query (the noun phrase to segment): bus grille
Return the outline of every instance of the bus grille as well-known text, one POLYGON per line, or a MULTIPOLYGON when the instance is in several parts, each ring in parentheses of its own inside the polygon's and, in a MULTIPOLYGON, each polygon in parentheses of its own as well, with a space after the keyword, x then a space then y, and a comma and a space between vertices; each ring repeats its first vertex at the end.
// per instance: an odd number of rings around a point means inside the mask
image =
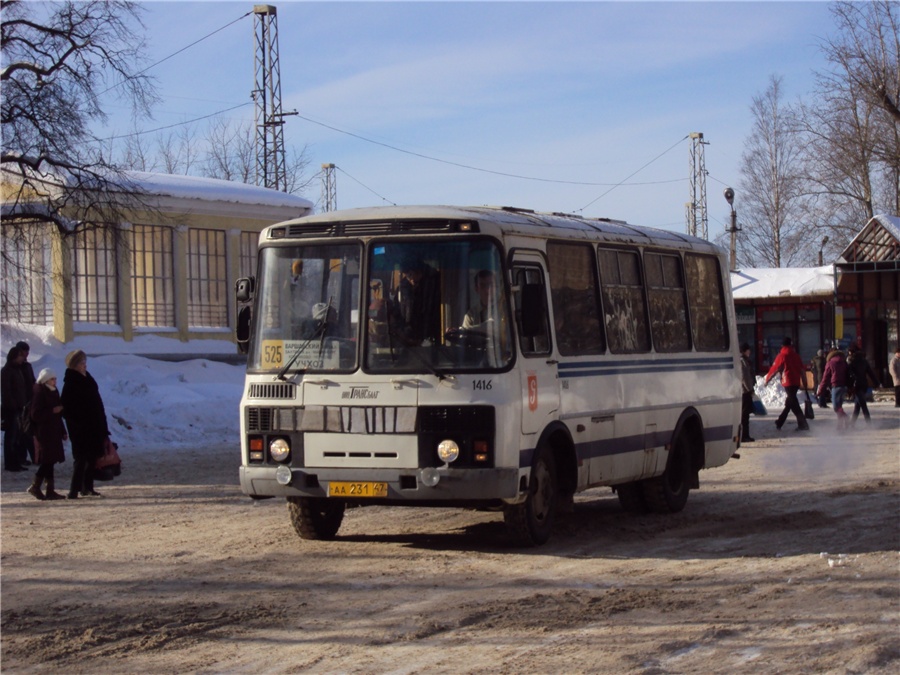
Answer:
POLYGON ((296 386, 292 383, 251 383, 249 390, 249 398, 292 400, 295 398, 295 392, 296 386))

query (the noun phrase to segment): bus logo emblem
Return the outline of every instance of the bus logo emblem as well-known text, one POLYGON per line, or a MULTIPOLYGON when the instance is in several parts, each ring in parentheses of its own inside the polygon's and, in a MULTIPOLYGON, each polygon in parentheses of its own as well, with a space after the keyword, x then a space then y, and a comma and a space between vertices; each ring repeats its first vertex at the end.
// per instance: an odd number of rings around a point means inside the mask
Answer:
POLYGON ((528 374, 527 380, 528 392, 528 404, 529 410, 533 412, 537 410, 538 404, 538 386, 536 374, 528 374))

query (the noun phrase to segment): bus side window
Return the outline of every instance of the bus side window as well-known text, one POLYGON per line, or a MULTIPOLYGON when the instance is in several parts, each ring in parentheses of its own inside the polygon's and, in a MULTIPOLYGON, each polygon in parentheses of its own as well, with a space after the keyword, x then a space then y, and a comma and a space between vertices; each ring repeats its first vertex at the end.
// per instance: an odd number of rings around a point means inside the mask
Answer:
POLYGON ((684 260, 692 331, 694 344, 697 351, 726 351, 729 347, 729 337, 722 281, 717 259, 712 256, 693 254, 686 254, 684 260))
POLYGON ((545 286, 541 270, 537 267, 519 267, 514 270, 515 285, 518 289, 514 294, 515 313, 521 352, 525 355, 544 355, 550 353, 549 323, 547 319, 545 286))
POLYGON ((559 353, 563 355, 597 354, 605 352, 604 332, 601 326, 596 276, 596 265, 592 247, 588 244, 575 244, 559 242, 548 242, 547 251, 556 340, 559 353))
POLYGON ((690 350, 690 343, 684 287, 680 258, 676 255, 645 252, 644 259, 650 315, 650 322, 654 345, 657 352, 682 352, 690 350))
POLYGON ((650 351, 649 325, 644 297, 644 288, 641 275, 638 252, 627 250, 601 249, 598 251, 601 285, 601 292, 610 351, 614 353, 637 353, 650 351))

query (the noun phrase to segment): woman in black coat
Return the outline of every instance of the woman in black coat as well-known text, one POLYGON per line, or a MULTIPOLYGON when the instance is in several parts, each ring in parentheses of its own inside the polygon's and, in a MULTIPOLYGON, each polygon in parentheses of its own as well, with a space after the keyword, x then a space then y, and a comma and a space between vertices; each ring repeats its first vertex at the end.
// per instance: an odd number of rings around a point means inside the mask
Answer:
POLYGON ((57 388, 57 377, 50 368, 42 369, 33 387, 29 413, 32 421, 35 463, 39 465, 33 481, 27 492, 39 500, 57 500, 65 497, 55 492, 54 464, 65 462, 63 442, 68 438, 62 416, 61 396, 57 388), (41 484, 46 481, 46 494, 41 492, 41 484))
POLYGON ((93 487, 93 474, 95 461, 104 454, 105 448, 109 433, 105 411, 97 383, 87 371, 86 365, 87 355, 81 350, 76 350, 67 355, 66 360, 67 369, 64 378, 62 397, 63 413, 71 440, 74 463, 73 474, 68 499, 75 499, 81 496, 101 496, 93 487))

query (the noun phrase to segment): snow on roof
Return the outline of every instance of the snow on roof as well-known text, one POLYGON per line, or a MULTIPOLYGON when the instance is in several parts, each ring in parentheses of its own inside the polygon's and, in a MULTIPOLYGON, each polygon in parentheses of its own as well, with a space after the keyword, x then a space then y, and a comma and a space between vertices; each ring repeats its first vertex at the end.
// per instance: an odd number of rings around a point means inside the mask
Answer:
POLYGON ((137 186, 151 194, 176 198, 228 202, 243 204, 282 207, 291 207, 311 211, 314 205, 311 201, 301 197, 272 189, 243 183, 211 178, 192 176, 130 171, 125 175, 137 186))
POLYGON ((834 268, 830 265, 811 268, 762 268, 738 270, 730 273, 734 299, 746 299, 816 296, 832 296, 834 292, 834 268))

